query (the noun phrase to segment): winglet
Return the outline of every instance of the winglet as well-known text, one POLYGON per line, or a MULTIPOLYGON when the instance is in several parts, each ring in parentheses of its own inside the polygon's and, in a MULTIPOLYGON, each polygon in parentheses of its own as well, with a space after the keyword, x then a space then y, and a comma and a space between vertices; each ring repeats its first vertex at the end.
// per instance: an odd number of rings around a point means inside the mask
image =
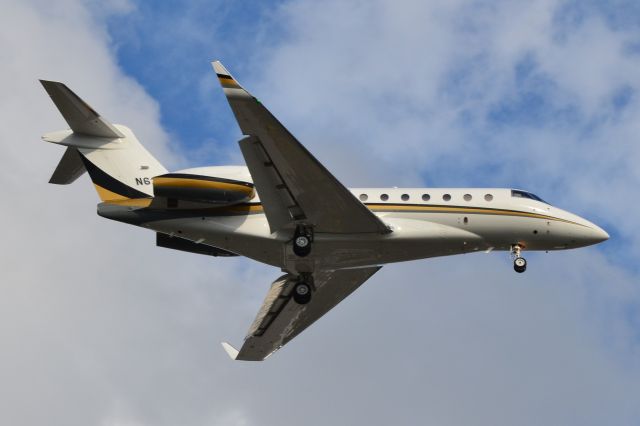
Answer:
POLYGON ((230 73, 222 64, 220 61, 215 61, 211 63, 215 72, 224 91, 226 96, 237 97, 247 97, 252 98, 253 96, 245 89, 240 85, 230 73))
POLYGON ((234 360, 237 358, 239 351, 227 342, 222 342, 221 344, 223 348, 231 359, 234 360))

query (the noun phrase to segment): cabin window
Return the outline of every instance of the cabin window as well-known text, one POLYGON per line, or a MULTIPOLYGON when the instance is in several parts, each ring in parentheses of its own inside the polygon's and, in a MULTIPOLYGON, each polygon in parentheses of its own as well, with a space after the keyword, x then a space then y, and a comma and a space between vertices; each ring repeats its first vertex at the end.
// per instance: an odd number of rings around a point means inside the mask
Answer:
POLYGON ((425 201, 429 201, 430 199, 430 195, 428 194, 423 194, 422 196, 422 200, 425 201))
POLYGON ((411 197, 407 194, 402 194, 401 198, 403 202, 404 201, 408 201, 410 198, 411 197))
POLYGON ((472 195, 470 194, 465 194, 463 197, 464 200, 467 201, 471 201, 472 199, 472 195))
POLYGON ((368 200, 368 195, 363 193, 364 194, 360 194, 359 197, 360 201, 362 201, 363 202, 368 200))
POLYGON ((387 194, 381 194, 380 197, 381 200, 384 201, 388 201, 389 197, 389 195, 387 194))
POLYGON ((450 201, 451 199, 451 195, 449 194, 444 194, 443 197, 442 197, 444 201, 450 201))
POLYGON ((493 200, 493 195, 491 194, 485 194, 484 199, 489 202, 493 200))

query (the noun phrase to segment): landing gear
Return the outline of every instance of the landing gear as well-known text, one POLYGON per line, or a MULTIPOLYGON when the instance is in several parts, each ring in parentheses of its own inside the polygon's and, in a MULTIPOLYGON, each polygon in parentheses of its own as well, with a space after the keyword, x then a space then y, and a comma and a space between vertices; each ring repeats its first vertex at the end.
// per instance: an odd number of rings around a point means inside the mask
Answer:
POLYGON ((514 244, 511 249, 511 254, 513 258, 514 266, 514 270, 518 273, 522 273, 526 271, 527 264, 526 260, 521 256, 522 247, 518 244, 514 244))
POLYGON ((302 226, 298 226, 296 230, 294 235, 293 242, 293 250, 296 255, 300 257, 305 257, 310 254, 311 248, 311 243, 313 240, 313 233, 311 228, 307 228, 302 226))
POLYGON ((293 298, 295 302, 299 304, 304 305, 310 302, 311 298, 311 287, 307 282, 301 281, 294 286, 293 293, 293 298))
POLYGON ((521 257, 518 257, 514 259, 514 270, 519 273, 521 273, 525 272, 527 263, 525 259, 521 257))

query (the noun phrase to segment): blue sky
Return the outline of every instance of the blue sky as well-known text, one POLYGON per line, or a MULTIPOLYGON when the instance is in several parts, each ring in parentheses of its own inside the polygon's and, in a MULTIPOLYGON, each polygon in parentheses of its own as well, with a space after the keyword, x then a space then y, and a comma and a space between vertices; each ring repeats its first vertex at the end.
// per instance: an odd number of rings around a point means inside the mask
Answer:
MULTIPOLYGON (((267 52, 295 42, 301 34, 287 28, 296 27, 289 12, 296 2, 261 2, 253 5, 246 2, 218 1, 184 3, 180 2, 137 2, 133 13, 114 14, 107 20, 109 35, 119 64, 126 73, 136 79, 160 105, 162 126, 172 135, 172 148, 187 155, 184 164, 196 166, 240 161, 235 143, 239 136, 237 127, 208 63, 212 59, 220 59, 259 97, 273 95, 256 92, 264 82, 263 66, 273 67, 267 52)), ((503 167, 503 160, 495 148, 500 135, 534 131, 539 128, 570 130, 571 137, 585 140, 596 139, 604 126, 631 106, 636 93, 633 85, 626 81, 613 88, 596 110, 585 110, 581 99, 553 78, 541 65, 535 49, 525 50, 515 58, 512 69, 499 69, 514 87, 487 95, 479 84, 495 60, 493 46, 477 43, 473 48, 443 60, 444 73, 437 82, 435 97, 452 105, 456 110, 450 125, 459 132, 465 148, 471 148, 463 156, 476 163, 451 173, 448 164, 460 160, 459 152, 445 152, 442 169, 436 164, 417 164, 417 175, 409 178, 376 180, 368 185, 509 186, 527 188, 560 205, 568 188, 552 180, 543 186, 531 175, 496 176, 495 170, 503 167), (490 154, 481 156, 478 149, 490 154)), ((548 38, 561 44, 586 22, 597 19, 613 33, 634 31, 640 26, 634 18, 638 6, 632 2, 563 2, 553 9, 548 38)), ((487 37, 485 14, 500 7, 500 2, 472 2, 454 21, 458 37, 467 42, 487 37)), ((373 93, 370 103, 390 105, 385 113, 397 116, 407 115, 418 118, 433 113, 419 101, 406 95, 385 92, 378 99, 373 93)), ((515 160, 536 172, 534 161, 524 149, 515 160)), ((422 135, 415 135, 417 144, 422 144, 426 153, 436 141, 422 135)), ((385 49, 372 44, 364 46, 373 54, 384 55, 385 49)), ((631 53, 639 41, 631 37, 623 44, 631 53)), ((596 211, 593 218, 607 223, 608 218, 596 211)), ((400 66, 413 67, 409 54, 400 66)), ((290 71, 283 69, 280 74, 287 77, 290 71)), ((355 184, 367 185, 363 179, 355 184)), ((364 3, 356 8, 367 9, 364 3)))
POLYGON ((178 2, 136 2, 136 12, 132 14, 114 15, 107 21, 109 31, 119 63, 125 72, 135 78, 161 105, 161 117, 164 127, 175 137, 182 148, 197 151, 205 145, 210 156, 188 158, 191 165, 225 164, 231 160, 225 156, 215 158, 212 146, 232 146, 238 138, 239 132, 209 64, 213 60, 223 60, 228 67, 249 77, 259 76, 259 63, 255 62, 256 55, 255 51, 262 43, 273 44, 278 38, 278 29, 273 22, 268 22, 271 10, 278 6, 278 2, 248 2, 215 1, 190 3, 178 2))
POLYGON ((189 2, 4 0, 0 29, 3 138, 1 178, 13 208, 0 209, 5 244, 0 246, 3 274, 0 284, 0 394, 4 395, 0 423, 34 425, 260 425, 305 424, 572 425, 637 425, 640 421, 640 227, 636 218, 640 152, 640 5, 632 1, 477 1, 294 0, 279 2, 198 1, 189 2), (347 186, 476 186, 521 187, 603 226, 613 238, 598 247, 554 253, 529 253, 527 274, 513 274, 508 256, 498 253, 441 258, 387 266, 337 308, 262 365, 229 362, 218 342, 240 343, 268 287, 281 271, 241 259, 211 259, 157 249, 151 233, 96 217, 96 197, 86 177, 65 188, 46 183, 62 151, 37 137, 65 125, 36 81, 43 77, 63 81, 112 121, 129 125, 148 149, 173 168, 243 162, 236 145, 240 133, 208 61, 218 58, 347 186))

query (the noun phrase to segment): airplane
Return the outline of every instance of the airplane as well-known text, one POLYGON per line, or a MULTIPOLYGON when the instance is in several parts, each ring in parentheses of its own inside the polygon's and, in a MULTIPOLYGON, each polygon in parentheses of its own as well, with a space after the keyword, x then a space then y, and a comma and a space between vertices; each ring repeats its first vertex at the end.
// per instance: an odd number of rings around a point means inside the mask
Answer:
POLYGON ((386 264, 434 257, 476 252, 507 251, 512 255, 514 271, 521 273, 528 267, 522 251, 547 251, 573 249, 606 241, 610 236, 598 226, 576 215, 551 205, 527 190, 504 188, 346 188, 275 118, 261 102, 242 87, 219 61, 212 65, 244 137, 238 143, 247 166, 223 166, 201 167, 169 172, 145 149, 128 127, 110 123, 61 82, 40 80, 70 129, 44 134, 42 140, 67 147, 49 182, 53 184, 70 184, 87 171, 102 202, 97 205, 98 216, 149 229, 156 232, 156 246, 210 256, 243 256, 281 269, 285 273, 273 282, 239 350, 224 341, 222 345, 233 360, 261 361, 282 347, 353 292, 386 264))

